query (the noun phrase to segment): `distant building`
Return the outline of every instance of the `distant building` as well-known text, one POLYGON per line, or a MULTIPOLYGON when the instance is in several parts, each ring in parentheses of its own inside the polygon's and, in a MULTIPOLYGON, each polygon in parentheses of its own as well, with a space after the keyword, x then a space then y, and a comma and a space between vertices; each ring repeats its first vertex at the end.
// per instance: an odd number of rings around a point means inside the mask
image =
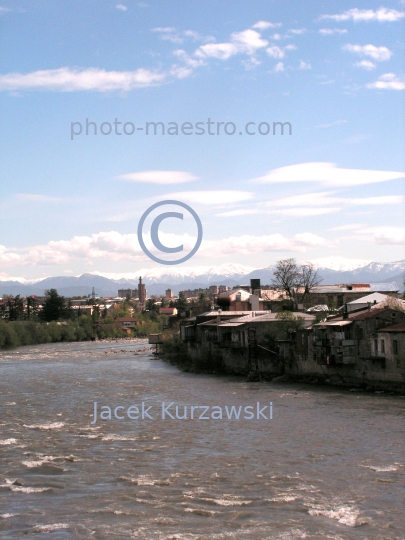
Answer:
POLYGON ((141 304, 145 303, 147 295, 147 292, 146 287, 142 282, 142 278, 140 275, 139 279, 138 290, 138 297, 141 304))
POLYGON ((132 317, 120 317, 115 319, 115 323, 118 323, 123 329, 128 330, 134 329, 136 325, 140 322, 139 319, 132 317))
POLYGON ((159 314, 162 315, 162 314, 165 315, 170 316, 177 315, 178 311, 177 308, 173 307, 162 307, 160 308, 159 309, 159 314))
POLYGON ((165 298, 169 299, 173 299, 174 296, 173 293, 172 289, 167 289, 165 294, 165 298))
POLYGON ((138 299, 139 295, 138 289, 121 289, 119 290, 118 291, 118 296, 122 298, 138 299))
POLYGON ((376 292, 393 296, 397 296, 399 289, 397 283, 364 283, 362 284, 320 285, 312 288, 304 302, 306 307, 310 307, 317 304, 323 304, 332 305, 336 308, 339 308, 346 304, 363 297, 368 294, 376 292))

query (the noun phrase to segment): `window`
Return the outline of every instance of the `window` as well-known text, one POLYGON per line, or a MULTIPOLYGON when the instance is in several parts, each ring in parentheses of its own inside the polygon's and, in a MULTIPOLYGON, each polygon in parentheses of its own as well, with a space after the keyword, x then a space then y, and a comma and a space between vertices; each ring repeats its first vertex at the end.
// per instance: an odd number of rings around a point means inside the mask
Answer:
POLYGON ((374 341, 374 352, 375 356, 378 356, 378 342, 376 338, 374 341))
POLYGON ((393 340, 393 352, 394 354, 398 354, 399 350, 398 346, 398 342, 397 340, 393 340))
POLYGON ((383 339, 381 339, 381 353, 385 353, 385 340, 383 339))

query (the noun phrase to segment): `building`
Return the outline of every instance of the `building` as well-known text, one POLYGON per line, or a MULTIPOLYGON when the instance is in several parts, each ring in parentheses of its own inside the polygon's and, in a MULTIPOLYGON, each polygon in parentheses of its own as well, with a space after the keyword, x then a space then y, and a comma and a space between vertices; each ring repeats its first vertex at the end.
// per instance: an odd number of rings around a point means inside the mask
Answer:
POLYGON ((168 299, 172 300, 174 297, 172 289, 167 289, 165 293, 165 298, 168 299))
POLYGON ((243 286, 219 294, 216 299, 216 304, 224 311, 263 311, 265 308, 262 296, 262 290, 260 287, 260 279, 251 279, 251 286, 243 286))
POLYGON ((147 292, 146 287, 142 282, 142 278, 140 275, 139 279, 138 290, 138 294, 139 302, 142 304, 144 304, 146 300, 147 296, 147 292))
POLYGON ((386 385, 400 388, 405 382, 405 312, 399 308, 395 309, 382 303, 353 311, 346 310, 341 314, 326 317, 322 322, 316 322, 315 314, 299 312, 291 313, 295 320, 301 319, 301 326, 284 326, 281 330, 273 325, 283 319, 280 313, 257 311, 244 312, 226 311, 208 312, 196 317, 187 319, 180 323, 180 336, 186 347, 189 355, 196 360, 209 358, 219 366, 232 373, 248 373, 251 355, 250 332, 254 335, 254 347, 258 368, 262 375, 274 376, 278 374, 318 377, 326 379, 335 384, 370 386, 386 385), (269 341, 268 335, 277 335, 274 350, 265 344, 269 341))
POLYGON ((378 292, 386 295, 397 296, 400 287, 395 283, 370 283, 354 284, 326 285, 320 285, 312 288, 308 294, 303 304, 307 308, 317 305, 324 304, 338 309, 345 304, 361 298, 369 294, 378 292))
POLYGON ((115 323, 119 325, 122 329, 129 331, 133 330, 137 324, 139 324, 140 320, 134 317, 119 317, 115 319, 115 323))
POLYGON ((173 307, 160 307, 159 310, 159 314, 162 315, 173 316, 177 315, 178 311, 177 308, 173 307))
POLYGON ((118 297, 125 298, 134 299, 138 299, 139 297, 139 293, 138 289, 121 289, 119 290, 118 291, 118 297))

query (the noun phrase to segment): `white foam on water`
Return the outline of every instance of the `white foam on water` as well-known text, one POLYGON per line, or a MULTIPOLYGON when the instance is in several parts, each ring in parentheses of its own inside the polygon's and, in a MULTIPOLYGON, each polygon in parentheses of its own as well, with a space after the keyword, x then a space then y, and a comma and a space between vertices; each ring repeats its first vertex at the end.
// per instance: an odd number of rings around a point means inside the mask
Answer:
POLYGON ((69 525, 65 523, 55 523, 57 524, 39 525, 35 526, 34 531, 35 532, 43 532, 47 533, 52 532, 56 530, 69 528, 69 525))
POLYGON ((300 497, 292 495, 286 494, 280 494, 276 496, 276 497, 268 499, 265 499, 265 501, 270 502, 291 502, 296 500, 300 498, 300 497))
POLYGON ((355 507, 346 506, 342 506, 334 509, 328 509, 322 506, 318 506, 313 508, 308 511, 310 515, 315 516, 321 515, 328 518, 336 520, 340 523, 345 525, 349 527, 357 527, 366 523, 366 521, 359 519, 360 510, 355 507))
POLYGON ((101 441, 135 441, 139 439, 136 437, 127 437, 119 435, 114 434, 110 434, 102 437, 101 441))
POLYGON ((22 464, 29 468, 32 468, 41 466, 42 464, 51 462, 55 460, 56 458, 52 456, 44 456, 40 458, 41 459, 24 461, 23 460, 22 464))
POLYGON ((31 429, 36 429, 47 430, 58 429, 62 428, 65 424, 62 422, 56 422, 52 423, 35 425, 25 425, 25 424, 22 426, 31 429))
POLYGON ((14 438, 8 438, 10 439, 6 439, 0 440, 0 445, 5 445, 16 444, 17 442, 18 441, 14 438))
POLYGON ((202 509, 192 508, 185 508, 185 511, 191 513, 193 513, 204 516, 211 516, 220 514, 220 512, 216 511, 211 511, 202 509))
POLYGON ((15 514, 7 513, 5 514, 0 514, 0 518, 5 519, 6 519, 17 516, 20 514, 15 514))
POLYGON ((399 468, 395 465, 379 466, 374 466, 370 465, 370 466, 365 465, 361 465, 361 467, 365 468, 370 469, 376 472, 391 472, 399 470, 397 469, 399 468))
POLYGON ((11 491, 16 492, 29 493, 27 494, 34 493, 38 493, 46 491, 47 491, 51 488, 44 488, 17 486, 11 485, 13 486, 9 486, 11 490, 11 491))
POLYGON ((16 405, 16 402, 9 402, 5 403, 5 406, 12 406, 16 405))

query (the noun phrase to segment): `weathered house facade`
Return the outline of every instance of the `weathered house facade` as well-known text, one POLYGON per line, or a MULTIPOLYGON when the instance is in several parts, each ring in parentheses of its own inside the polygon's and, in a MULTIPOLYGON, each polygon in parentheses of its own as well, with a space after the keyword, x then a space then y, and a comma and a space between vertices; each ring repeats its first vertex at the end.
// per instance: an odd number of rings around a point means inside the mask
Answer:
POLYGON ((208 356, 215 358, 222 368, 231 373, 247 373, 251 367, 252 351, 252 335, 254 335, 254 353, 258 370, 264 375, 288 374, 321 376, 335 382, 351 384, 403 383, 405 374, 405 312, 386 307, 380 308, 366 308, 358 311, 330 317, 323 321, 316 323, 314 314, 297 312, 290 315, 296 319, 301 318, 300 329, 288 331, 278 342, 277 350, 269 350, 266 346, 266 336, 275 323, 280 323, 280 314, 260 311, 252 312, 211 312, 195 318, 183 321, 181 327, 181 338, 186 345, 188 354, 195 360, 208 356))

